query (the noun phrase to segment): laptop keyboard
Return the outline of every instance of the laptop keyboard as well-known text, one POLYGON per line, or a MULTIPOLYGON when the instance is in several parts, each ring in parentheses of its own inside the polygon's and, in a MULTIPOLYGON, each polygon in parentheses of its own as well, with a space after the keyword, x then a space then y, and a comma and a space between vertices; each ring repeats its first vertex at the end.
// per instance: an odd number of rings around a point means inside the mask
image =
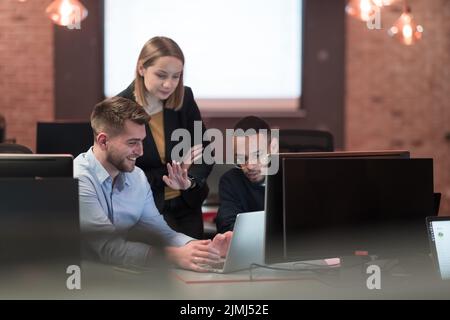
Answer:
POLYGON ((211 264, 199 264, 199 266, 211 272, 221 272, 223 269, 225 263, 225 259, 223 258, 221 258, 218 262, 211 264))

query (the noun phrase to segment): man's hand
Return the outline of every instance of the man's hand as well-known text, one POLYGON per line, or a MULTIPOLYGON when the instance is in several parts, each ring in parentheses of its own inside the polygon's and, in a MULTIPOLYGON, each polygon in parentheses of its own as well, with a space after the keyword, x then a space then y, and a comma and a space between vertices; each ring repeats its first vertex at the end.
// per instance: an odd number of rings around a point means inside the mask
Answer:
POLYGON ((232 231, 228 231, 223 234, 218 234, 214 237, 212 242, 211 243, 211 247, 215 249, 219 252, 220 256, 221 257, 225 257, 227 253, 231 240, 233 233, 232 231))
POLYGON ((209 264, 210 265, 218 262, 220 258, 219 251, 211 246, 211 240, 194 240, 181 247, 167 247, 166 252, 169 260, 173 262, 182 268, 191 270, 199 272, 208 272, 209 270, 202 267, 201 265, 209 264))
POLYGON ((187 173, 187 169, 183 168, 178 162, 172 160, 172 165, 169 163, 167 163, 168 175, 163 175, 163 180, 167 186, 175 190, 185 190, 190 188, 192 182, 188 177, 187 173))

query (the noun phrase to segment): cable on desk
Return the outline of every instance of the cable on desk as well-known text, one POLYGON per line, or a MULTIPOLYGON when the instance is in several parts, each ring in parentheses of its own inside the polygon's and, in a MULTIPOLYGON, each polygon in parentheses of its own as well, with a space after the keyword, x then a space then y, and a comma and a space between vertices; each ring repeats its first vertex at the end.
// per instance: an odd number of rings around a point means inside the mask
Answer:
POLYGON ((313 266, 317 266, 318 267, 313 269, 311 268, 285 268, 266 265, 259 264, 255 263, 252 263, 250 267, 250 281, 254 281, 253 272, 253 271, 255 267, 267 269, 272 270, 284 271, 295 272, 311 272, 323 275, 324 274, 328 273, 330 271, 334 271, 338 269, 335 265, 322 267, 318 265, 315 264, 303 263, 302 264, 313 266))
MULTIPOLYGON (((254 282, 254 276, 253 271, 255 267, 262 268, 272 270, 284 271, 301 273, 302 272, 311 272, 318 276, 326 276, 335 274, 340 271, 345 269, 349 269, 360 266, 362 267, 366 262, 360 262, 350 265, 346 265, 336 264, 324 266, 318 264, 303 262, 295 262, 291 265, 293 266, 301 265, 310 267, 308 268, 302 267, 300 268, 287 268, 265 265, 255 263, 251 264, 249 271, 250 271, 249 280, 254 282), (310 268, 311 266, 317 268, 310 268)), ((344 288, 347 286, 337 285, 333 284, 319 277, 315 277, 314 279, 330 287, 337 288, 344 288)))

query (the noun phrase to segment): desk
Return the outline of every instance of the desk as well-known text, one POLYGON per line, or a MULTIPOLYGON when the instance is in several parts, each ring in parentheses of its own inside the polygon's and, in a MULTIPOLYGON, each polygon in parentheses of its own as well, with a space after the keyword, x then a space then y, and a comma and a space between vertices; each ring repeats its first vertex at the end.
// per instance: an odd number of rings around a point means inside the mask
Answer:
POLYGON ((56 279, 49 275, 38 275, 31 272, 16 279, 1 277, 2 284, 0 288, 0 299, 146 299, 229 300, 253 299, 257 300, 274 299, 290 300, 305 299, 450 299, 450 282, 434 281, 427 277, 413 280, 407 277, 392 278, 381 282, 381 290, 369 290, 365 285, 366 278, 359 277, 359 282, 353 280, 349 282, 337 274, 319 276, 311 272, 304 272, 290 276, 282 275, 279 279, 275 279, 275 274, 266 273, 255 270, 255 281, 249 281, 249 271, 243 271, 227 275, 210 273, 202 274, 186 270, 172 269, 166 271, 158 270, 151 270, 139 273, 129 270, 120 270, 112 266, 91 262, 83 262, 81 268, 81 290, 68 290, 65 286, 64 279, 56 279))
POLYGON ((249 281, 249 271, 244 271, 233 274, 224 275, 220 274, 199 274, 191 271, 181 270, 174 270, 173 272, 180 283, 176 284, 179 294, 183 294, 189 299, 252 299, 263 300, 268 299, 272 300, 313 299, 450 299, 450 282, 436 281, 426 277, 412 281, 407 277, 401 276, 382 280, 381 290, 369 290, 366 285, 367 275, 360 275, 353 277, 337 273, 329 275, 318 275, 311 272, 303 272, 299 274, 283 275, 278 279, 274 276, 255 277, 253 281, 249 281))

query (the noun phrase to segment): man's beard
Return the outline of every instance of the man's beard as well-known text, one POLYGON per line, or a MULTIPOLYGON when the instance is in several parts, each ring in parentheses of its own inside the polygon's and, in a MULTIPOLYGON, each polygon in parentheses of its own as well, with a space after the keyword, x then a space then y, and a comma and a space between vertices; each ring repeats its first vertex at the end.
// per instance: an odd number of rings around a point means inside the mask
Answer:
POLYGON ((245 174, 247 178, 248 179, 253 183, 258 183, 262 181, 263 181, 263 176, 261 175, 261 171, 252 171, 252 178, 249 177, 249 173, 251 172, 248 172, 245 174))
POLYGON ((108 154, 107 159, 108 162, 112 164, 115 168, 121 172, 129 172, 133 171, 135 166, 133 162, 131 165, 132 161, 127 159, 125 156, 125 158, 121 158, 117 157, 113 154, 108 154))

